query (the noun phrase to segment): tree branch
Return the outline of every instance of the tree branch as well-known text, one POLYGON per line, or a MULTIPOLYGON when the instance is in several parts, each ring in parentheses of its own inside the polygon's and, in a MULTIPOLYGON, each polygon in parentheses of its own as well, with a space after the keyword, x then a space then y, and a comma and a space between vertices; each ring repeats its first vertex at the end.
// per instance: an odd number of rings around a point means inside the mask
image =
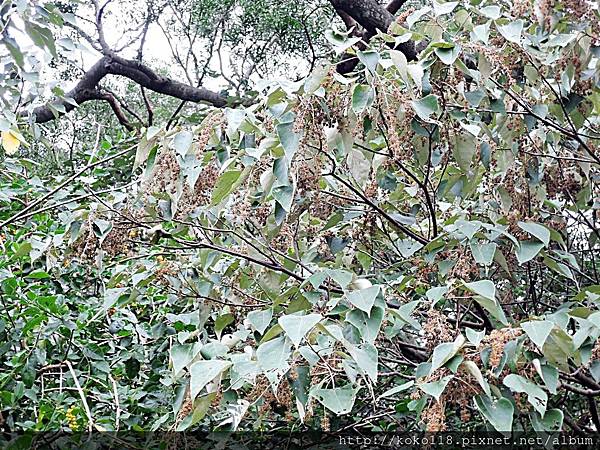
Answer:
MULTIPOLYGON (((191 86, 160 75, 140 62, 126 59, 114 54, 110 54, 101 58, 91 69, 86 72, 80 81, 66 96, 73 99, 79 105, 87 101, 98 99, 98 85, 105 76, 110 74, 123 76, 133 81, 143 87, 156 92, 194 103, 206 103, 218 107, 224 107, 227 103, 226 99, 218 93, 209 90, 204 88, 191 86)), ((55 119, 58 112, 49 105, 45 105, 34 109, 35 121, 39 123, 44 123, 55 119)), ((73 104, 62 100, 53 103, 61 104, 67 113, 77 107, 73 104)))
MULTIPOLYGON (((393 0, 385 7, 381 6, 376 0, 329 0, 335 10, 345 23, 348 24, 347 15, 366 30, 362 35, 362 41, 367 42, 380 31, 386 33, 394 20, 394 14, 405 2, 405 0, 393 0)), ((407 60, 416 60, 417 53, 413 42, 409 41, 399 45, 395 48, 400 51, 406 56, 407 60)), ((338 72, 343 74, 351 72, 355 68, 359 61, 356 57, 348 59, 347 54, 343 59, 344 61, 337 66, 338 72)), ((365 49, 365 44, 361 42, 357 45, 362 49, 365 49)))

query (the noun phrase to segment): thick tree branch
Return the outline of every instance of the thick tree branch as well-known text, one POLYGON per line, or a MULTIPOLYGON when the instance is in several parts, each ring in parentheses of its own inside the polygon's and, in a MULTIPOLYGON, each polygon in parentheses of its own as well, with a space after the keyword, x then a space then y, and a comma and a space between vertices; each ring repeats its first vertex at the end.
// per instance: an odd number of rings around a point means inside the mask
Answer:
MULTIPOLYGON (((227 103, 224 97, 217 93, 204 88, 191 86, 160 75, 140 62, 126 59, 116 55, 111 54, 101 58, 91 69, 87 71, 79 82, 66 96, 73 99, 79 105, 87 101, 99 99, 97 87, 99 83, 108 74, 124 76, 143 87, 156 92, 194 103, 207 103, 217 107, 224 107, 227 103)), ((36 123, 44 123, 55 119, 56 111, 49 106, 41 106, 34 110, 36 123)), ((62 100, 56 103, 62 104, 67 113, 77 107, 73 104, 62 100)))
MULTIPOLYGON (((338 14, 347 25, 348 21, 347 15, 365 29, 362 35, 362 41, 367 42, 380 31, 386 33, 394 20, 394 14, 405 2, 405 0, 393 0, 385 7, 381 6, 376 0, 330 0, 330 2, 338 14)), ((415 60, 417 54, 414 43, 410 41, 401 44, 396 48, 406 56, 407 60, 415 60)), ((338 72, 342 74, 352 72, 358 63, 358 59, 350 57, 349 60, 346 54, 343 62, 339 64, 337 68, 338 72)), ((363 49, 366 45, 362 42, 358 44, 359 48, 363 49)))

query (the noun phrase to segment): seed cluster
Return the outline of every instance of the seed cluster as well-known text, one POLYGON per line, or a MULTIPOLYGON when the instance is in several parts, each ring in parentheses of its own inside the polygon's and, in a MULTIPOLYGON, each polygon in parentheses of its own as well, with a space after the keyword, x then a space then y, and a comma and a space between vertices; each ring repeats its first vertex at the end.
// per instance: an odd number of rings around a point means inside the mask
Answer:
POLYGON ((522 329, 518 328, 507 327, 505 328, 492 330, 490 334, 485 337, 480 345, 491 347, 491 352, 489 358, 489 364, 492 369, 496 368, 500 363, 505 345, 510 341, 518 337, 523 333, 522 329))

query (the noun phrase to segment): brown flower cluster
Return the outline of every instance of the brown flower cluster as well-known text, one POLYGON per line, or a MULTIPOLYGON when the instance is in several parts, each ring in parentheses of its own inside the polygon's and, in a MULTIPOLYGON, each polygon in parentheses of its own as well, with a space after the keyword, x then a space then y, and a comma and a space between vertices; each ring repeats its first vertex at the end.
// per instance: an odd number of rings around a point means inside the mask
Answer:
POLYGON ((424 334, 425 345, 428 350, 431 351, 438 345, 445 342, 450 342, 454 340, 456 334, 456 330, 450 324, 444 314, 434 308, 430 308, 426 314, 426 319, 423 325, 422 330, 424 334))
POLYGON ((263 400, 258 412, 262 415, 270 414, 273 410, 281 409, 287 420, 292 420, 292 406, 294 403, 294 396, 290 385, 287 379, 283 378, 277 386, 277 392, 274 393, 268 380, 263 374, 259 374, 253 387, 248 396, 248 400, 253 402, 260 398, 263 400))
POLYGON ((493 330, 490 334, 485 337, 480 345, 490 347, 491 351, 489 359, 489 364, 492 369, 496 368, 500 363, 505 345, 510 341, 518 337, 523 333, 522 329, 507 327, 508 328, 497 329, 493 330))
POLYGON ((219 177, 219 169, 216 161, 214 158, 201 172, 194 186, 194 190, 190 190, 188 182, 184 182, 183 192, 179 201, 177 213, 177 218, 181 219, 189 214, 199 206, 209 204, 213 189, 219 177))

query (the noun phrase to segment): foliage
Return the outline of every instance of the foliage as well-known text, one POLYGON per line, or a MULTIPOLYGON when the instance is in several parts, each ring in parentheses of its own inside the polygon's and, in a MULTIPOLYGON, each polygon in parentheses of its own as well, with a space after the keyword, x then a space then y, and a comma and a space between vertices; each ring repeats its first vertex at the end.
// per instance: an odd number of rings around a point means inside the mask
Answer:
POLYGON ((410 13, 361 51, 351 47, 355 40, 335 30, 327 34, 338 52, 355 51, 362 64, 350 78, 336 74, 334 64, 323 63, 305 80, 258 83, 258 102, 245 108, 213 110, 195 127, 151 126, 138 135, 102 141, 78 173, 37 177, 35 160, 20 158, 14 137, 24 144, 35 138, 22 119, 5 114, 2 124, 4 157, 0 180, 2 208, 0 347, 0 397, 4 426, 11 430, 88 429, 274 429, 295 426, 336 430, 350 425, 378 430, 417 427, 430 431, 492 428, 498 430, 599 429, 595 398, 600 392, 600 284, 596 267, 600 233, 597 223, 599 162, 598 11, 579 1, 437 2, 410 13), (391 45, 411 39, 424 45, 418 61, 409 61, 391 45))

